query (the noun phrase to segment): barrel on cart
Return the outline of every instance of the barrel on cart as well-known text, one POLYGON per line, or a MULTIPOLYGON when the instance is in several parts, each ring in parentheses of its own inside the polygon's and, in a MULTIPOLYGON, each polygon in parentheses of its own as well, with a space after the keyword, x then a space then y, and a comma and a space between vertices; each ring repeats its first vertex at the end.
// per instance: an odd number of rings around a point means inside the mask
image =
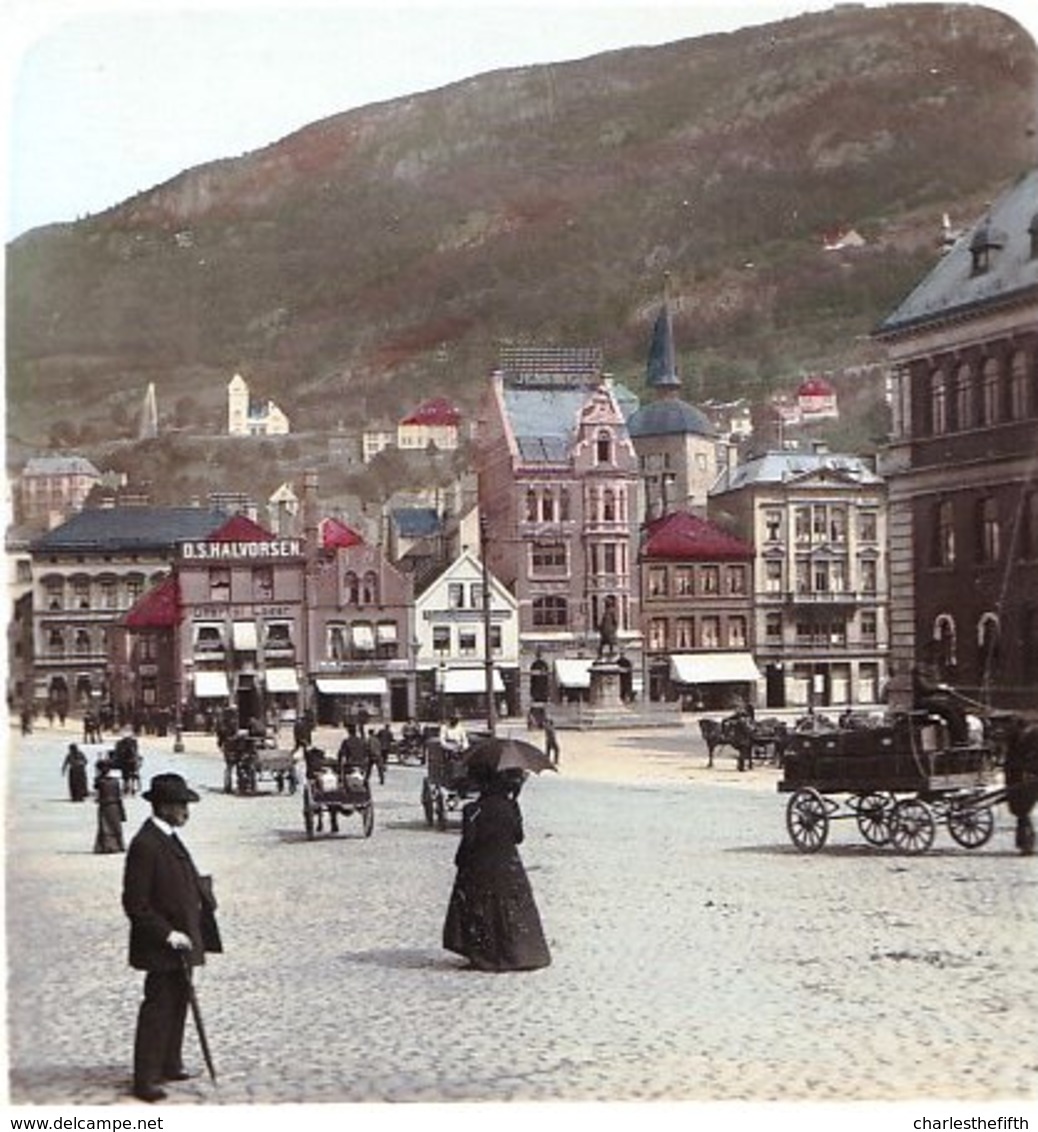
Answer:
POLYGON ((312 748, 307 751, 307 773, 302 792, 304 828, 308 840, 313 840, 317 832, 339 833, 339 818, 356 814, 360 816, 364 838, 370 837, 374 829, 374 806, 365 768, 324 760, 322 751, 312 748))

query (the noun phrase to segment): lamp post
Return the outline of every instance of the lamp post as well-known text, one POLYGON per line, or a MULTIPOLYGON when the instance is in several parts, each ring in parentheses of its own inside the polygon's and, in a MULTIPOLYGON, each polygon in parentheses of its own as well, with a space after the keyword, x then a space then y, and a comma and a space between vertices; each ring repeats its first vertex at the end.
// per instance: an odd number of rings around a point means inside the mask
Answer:
POLYGON ((491 639, 491 611, 490 578, 487 560, 487 522, 485 516, 481 516, 479 521, 480 539, 480 551, 482 578, 482 605, 484 641, 485 687, 486 696, 488 729, 491 736, 496 734, 496 712, 494 700, 494 672, 491 639))

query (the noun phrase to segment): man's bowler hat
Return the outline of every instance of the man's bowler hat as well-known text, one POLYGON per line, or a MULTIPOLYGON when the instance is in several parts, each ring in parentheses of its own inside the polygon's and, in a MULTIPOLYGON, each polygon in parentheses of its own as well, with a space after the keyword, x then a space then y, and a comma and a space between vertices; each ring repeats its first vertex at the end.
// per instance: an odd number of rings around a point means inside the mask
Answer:
POLYGON ((164 773, 153 776, 151 780, 150 789, 142 794, 143 798, 152 803, 181 803, 196 802, 200 800, 199 795, 190 789, 182 776, 175 773, 164 773))

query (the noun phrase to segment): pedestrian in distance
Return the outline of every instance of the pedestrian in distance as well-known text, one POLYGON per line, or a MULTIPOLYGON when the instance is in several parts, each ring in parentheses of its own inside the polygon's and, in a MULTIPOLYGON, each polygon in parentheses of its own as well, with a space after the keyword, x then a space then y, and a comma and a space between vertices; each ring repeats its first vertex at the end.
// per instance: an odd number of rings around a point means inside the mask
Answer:
POLYGON ((142 795, 153 811, 130 843, 125 865, 122 904, 130 923, 129 962, 134 969, 145 971, 144 996, 139 1008, 133 1054, 133 1094, 139 1099, 153 1104, 167 1096, 163 1083, 188 1079, 181 1052, 190 992, 191 970, 205 961, 205 954, 222 951, 210 878, 201 876, 177 832, 189 819, 189 804, 200 800, 180 774, 164 773, 152 777, 149 790, 142 795))
POLYGON ((556 730, 554 722, 551 717, 545 716, 544 720, 545 752, 555 766, 559 766, 560 749, 556 730))
POLYGON ((98 854, 119 853, 124 852, 124 844, 122 826, 126 819, 120 783, 109 760, 103 760, 98 763, 98 774, 95 784, 98 822, 94 846, 94 852, 98 854))
POLYGON ((478 798, 463 807, 461 842, 454 858, 457 870, 441 938, 444 948, 468 959, 471 969, 494 972, 533 970, 550 965, 551 958, 532 890, 517 848, 524 836, 522 817, 517 798, 522 782, 522 772, 493 772, 481 767, 475 777, 481 791, 478 798))
POLYGON ((71 743, 69 747, 61 768, 63 775, 67 773, 70 798, 73 802, 80 802, 86 799, 89 792, 89 787, 87 774, 88 760, 76 743, 71 743))

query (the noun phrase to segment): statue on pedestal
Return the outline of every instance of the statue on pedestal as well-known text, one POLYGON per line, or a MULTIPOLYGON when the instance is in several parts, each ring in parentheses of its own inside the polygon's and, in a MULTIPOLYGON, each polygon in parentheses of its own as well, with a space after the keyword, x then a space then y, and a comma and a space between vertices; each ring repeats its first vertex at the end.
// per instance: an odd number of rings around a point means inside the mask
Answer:
POLYGON ((617 654, 617 640, 618 620, 616 612, 616 598, 611 596, 606 598, 604 608, 597 627, 600 637, 598 660, 613 660, 617 654))

